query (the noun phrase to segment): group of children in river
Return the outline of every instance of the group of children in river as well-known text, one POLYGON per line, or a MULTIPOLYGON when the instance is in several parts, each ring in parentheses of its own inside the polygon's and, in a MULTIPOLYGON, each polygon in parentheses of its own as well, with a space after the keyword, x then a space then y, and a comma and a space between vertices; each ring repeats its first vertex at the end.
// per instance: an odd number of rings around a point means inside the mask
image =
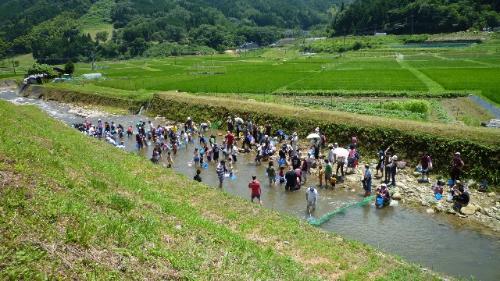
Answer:
MULTIPOLYGON (((151 161, 157 164, 162 158, 166 158, 167 167, 171 168, 174 163, 173 159, 181 147, 187 149, 190 144, 194 147, 192 161, 188 164, 195 167, 196 173, 193 179, 202 182, 202 169, 208 169, 209 163, 215 162, 219 187, 222 187, 225 179, 236 179, 235 168, 240 153, 255 153, 255 164, 260 165, 267 160, 266 176, 270 185, 284 185, 286 191, 297 191, 307 182, 309 174, 317 174, 319 188, 335 188, 337 184, 342 183, 346 173, 355 173, 358 166, 360 157, 357 138, 353 136, 347 148, 343 148, 337 143, 326 145, 326 135, 317 127, 309 139, 307 152, 301 151, 298 134, 295 132, 288 136, 280 129, 273 136, 271 124, 259 126, 250 121, 244 121, 241 117, 227 118, 227 131, 223 138, 222 142, 218 144, 216 134, 210 122, 195 124, 190 117, 181 125, 174 123, 166 126, 154 125, 151 121, 138 123, 125 129, 121 124, 103 122, 99 119, 95 126, 88 119, 82 124, 75 124, 75 127, 91 136, 102 138, 113 145, 124 148, 123 139, 126 133, 129 139, 135 135, 136 148, 140 150, 147 146, 153 146, 151 161), (320 151, 326 149, 324 156, 320 151), (237 147, 239 141, 242 147, 237 147), (336 164, 335 174, 333 168, 336 164)), ((373 176, 369 165, 364 165, 362 171, 362 184, 365 191, 364 197, 372 194, 372 177, 382 178, 382 183, 376 190, 376 205, 380 207, 387 206, 391 199, 389 186, 395 186, 398 167, 398 157, 388 148, 377 153, 378 160, 375 176, 373 176)), ((423 153, 418 169, 422 174, 422 181, 428 181, 427 175, 432 168, 432 161, 429 153, 423 153)), ((452 162, 452 180, 455 181, 460 178, 463 163, 458 152, 452 162)), ((256 198, 260 201, 261 187, 255 175, 249 185, 252 201, 256 198)), ((318 196, 318 190, 312 186, 307 189, 308 210, 314 209, 318 196)), ((466 192, 457 186, 455 193, 464 197, 466 192)), ((464 206, 465 199, 456 197, 464 206)))

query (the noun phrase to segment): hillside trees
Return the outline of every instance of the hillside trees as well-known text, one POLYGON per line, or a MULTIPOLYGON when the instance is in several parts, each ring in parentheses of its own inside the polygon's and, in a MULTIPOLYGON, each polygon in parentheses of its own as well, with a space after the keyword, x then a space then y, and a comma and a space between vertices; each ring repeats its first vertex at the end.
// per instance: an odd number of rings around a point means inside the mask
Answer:
POLYGON ((499 1, 471 0, 356 0, 341 12, 337 13, 331 24, 335 34, 339 35, 346 34, 369 34, 378 31, 382 31, 399 34, 426 33, 442 33, 466 30, 470 28, 481 29, 500 25, 499 1))

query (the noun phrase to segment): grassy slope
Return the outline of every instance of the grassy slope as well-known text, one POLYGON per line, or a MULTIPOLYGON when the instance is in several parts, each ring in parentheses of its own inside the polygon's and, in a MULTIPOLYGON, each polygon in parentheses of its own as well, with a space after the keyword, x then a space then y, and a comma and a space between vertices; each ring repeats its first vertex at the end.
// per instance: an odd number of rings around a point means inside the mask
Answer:
POLYGON ((345 241, 333 234, 317 230, 294 218, 278 214, 192 181, 157 166, 142 158, 117 150, 102 142, 88 138, 52 119, 33 107, 17 107, 2 101, 0 105, 0 116, 4 124, 0 129, 0 267, 0 279, 41 279, 47 277, 82 279, 161 279, 295 280, 335 279, 368 280, 427 280, 436 278, 414 266, 380 253, 357 242, 345 241))
POLYGON ((19 67, 16 68, 16 74, 14 73, 12 68, 9 64, 8 60, 4 60, 1 68, 0 69, 0 79, 9 78, 18 79, 23 78, 29 67, 35 62, 33 58, 32 54, 26 54, 24 55, 20 55, 13 58, 12 59, 19 62, 19 67))

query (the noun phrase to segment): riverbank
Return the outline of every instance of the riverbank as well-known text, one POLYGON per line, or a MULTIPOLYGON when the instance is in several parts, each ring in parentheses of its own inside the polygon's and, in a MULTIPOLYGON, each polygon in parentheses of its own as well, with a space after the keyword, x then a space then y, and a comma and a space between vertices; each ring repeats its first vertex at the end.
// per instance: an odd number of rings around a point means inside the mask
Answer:
POLYGON ((400 157, 404 157, 408 162, 419 158, 418 154, 426 150, 433 156, 434 166, 437 172, 447 173, 449 162, 455 152, 460 151, 466 163, 466 177, 473 178, 479 181, 486 179, 495 187, 500 179, 497 155, 500 155, 500 131, 484 128, 475 128, 453 125, 411 121, 359 115, 350 113, 309 109, 245 100, 191 95, 186 93, 171 92, 158 94, 147 92, 136 92, 113 89, 109 94, 105 88, 94 86, 88 86, 53 84, 30 87, 22 94, 65 102, 79 102, 115 106, 138 112, 140 108, 148 109, 148 114, 166 116, 171 119, 181 121, 191 115, 196 121, 224 122, 227 116, 239 115, 243 117, 251 117, 257 122, 263 123, 270 122, 275 126, 288 131, 296 131, 304 137, 318 125, 330 137, 340 141, 349 139, 355 134, 364 148, 372 151, 376 151, 391 144, 400 157))
POLYGON ((379 252, 358 242, 349 241, 331 233, 318 230, 295 218, 264 209, 247 201, 218 191, 152 164, 143 158, 110 148, 108 144, 84 137, 78 132, 51 119, 32 106, 15 106, 0 101, 0 116, 5 123, 0 129, 0 138, 3 144, 0 148, 1 194, 1 233, 3 278, 13 277, 30 279, 42 276, 57 278, 85 278, 91 276, 122 278, 161 279, 220 279, 225 278, 307 280, 316 278, 331 280, 341 279, 372 280, 379 278, 394 280, 419 280, 438 279, 435 275, 418 267, 379 252))
MULTIPOLYGON (((493 191, 487 192, 481 192, 477 190, 478 183, 471 180, 465 183, 470 187, 469 192, 471 200, 468 206, 464 208, 459 212, 453 210, 453 202, 446 202, 446 196, 450 188, 445 187, 442 200, 436 200, 431 186, 436 183, 439 176, 430 176, 430 183, 419 183, 417 180, 421 178, 421 174, 416 172, 411 168, 399 169, 396 179, 396 187, 389 189, 394 200, 399 201, 402 206, 408 206, 419 210, 429 215, 440 215, 450 217, 457 217, 460 219, 451 221, 452 224, 466 224, 473 228, 497 237, 500 236, 500 199, 497 193, 493 191)), ((346 186, 360 186, 361 168, 355 174, 346 176, 346 186)), ((373 188, 381 184, 381 180, 375 177, 372 182, 373 188)), ((375 161, 368 161, 373 168, 375 165, 375 161)))

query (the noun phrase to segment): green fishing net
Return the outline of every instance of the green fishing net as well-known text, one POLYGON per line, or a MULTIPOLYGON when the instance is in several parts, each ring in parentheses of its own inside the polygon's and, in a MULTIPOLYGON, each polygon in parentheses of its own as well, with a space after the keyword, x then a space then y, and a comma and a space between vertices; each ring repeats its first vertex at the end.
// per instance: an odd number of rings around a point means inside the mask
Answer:
POLYGON ((339 208, 325 214, 319 218, 310 217, 308 220, 309 224, 313 225, 314 226, 320 226, 330 220, 331 218, 340 213, 343 213, 346 209, 357 206, 363 206, 369 204, 375 197, 375 195, 365 197, 362 201, 356 202, 351 203, 339 208))

